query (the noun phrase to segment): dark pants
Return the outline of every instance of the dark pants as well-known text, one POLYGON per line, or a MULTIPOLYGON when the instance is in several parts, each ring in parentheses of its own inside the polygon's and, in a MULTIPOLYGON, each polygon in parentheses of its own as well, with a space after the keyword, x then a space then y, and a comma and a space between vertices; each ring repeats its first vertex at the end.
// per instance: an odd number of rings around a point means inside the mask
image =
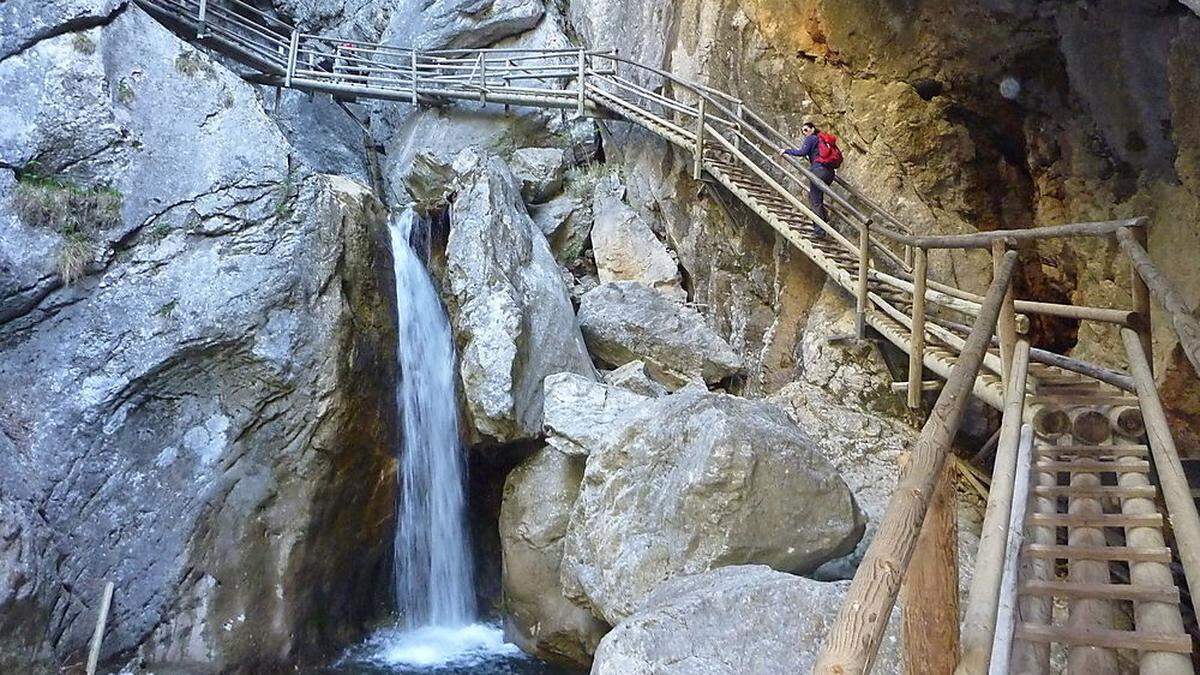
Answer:
MULTIPOLYGON (((809 200, 811 208, 822 220, 828 222, 828 215, 824 203, 825 193, 816 183, 816 181, 810 181, 810 187, 809 200)), ((811 171, 815 176, 828 185, 832 185, 835 177, 835 169, 821 164, 814 163, 811 167, 811 171)))

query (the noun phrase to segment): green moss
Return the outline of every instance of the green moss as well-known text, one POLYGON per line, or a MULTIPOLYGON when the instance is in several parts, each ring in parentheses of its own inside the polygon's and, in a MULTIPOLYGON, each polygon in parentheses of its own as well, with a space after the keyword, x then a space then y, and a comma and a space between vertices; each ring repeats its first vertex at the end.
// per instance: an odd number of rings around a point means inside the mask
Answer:
POLYGON ((199 52, 193 51, 186 51, 179 54, 175 61, 175 67, 178 72, 189 77, 203 77, 207 79, 214 79, 216 75, 215 69, 199 52))
POLYGON ((133 88, 125 78, 118 82, 115 95, 116 102, 127 107, 132 104, 136 97, 133 88))
POLYGON ((86 55, 92 55, 96 50, 96 45, 93 39, 85 33, 75 33, 72 38, 72 45, 76 51, 86 55))

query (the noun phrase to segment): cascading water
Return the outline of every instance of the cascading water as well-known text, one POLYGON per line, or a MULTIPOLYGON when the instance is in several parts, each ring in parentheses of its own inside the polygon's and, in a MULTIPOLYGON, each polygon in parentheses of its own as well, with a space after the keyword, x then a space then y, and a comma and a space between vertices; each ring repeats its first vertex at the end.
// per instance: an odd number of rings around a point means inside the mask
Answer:
POLYGON ((504 642, 500 627, 476 623, 472 567, 466 521, 464 458, 459 436, 455 376, 455 357, 449 322, 432 281, 411 241, 425 238, 424 224, 410 209, 389 223, 396 285, 399 338, 397 355, 401 369, 397 398, 402 423, 397 524, 395 539, 395 598, 401 617, 400 625, 378 632, 362 647, 351 651, 344 661, 355 672, 406 673, 411 672, 468 673, 490 672, 489 664, 521 658, 519 649, 504 642))
POLYGON ((471 622, 475 614, 470 554, 466 529, 463 461, 460 446, 454 380, 455 358, 449 323, 431 279, 409 241, 420 220, 409 210, 390 224, 396 286, 399 331, 398 358, 402 375, 396 391, 402 422, 402 450, 399 468, 400 499, 395 546, 396 602, 409 629, 425 626, 460 626, 471 622))

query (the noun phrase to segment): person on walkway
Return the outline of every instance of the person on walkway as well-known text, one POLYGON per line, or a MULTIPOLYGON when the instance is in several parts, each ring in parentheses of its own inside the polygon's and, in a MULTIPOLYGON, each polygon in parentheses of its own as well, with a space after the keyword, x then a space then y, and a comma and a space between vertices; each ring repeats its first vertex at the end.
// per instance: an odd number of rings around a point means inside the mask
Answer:
MULTIPOLYGON (((806 122, 801 126, 805 137, 800 148, 789 148, 781 149, 781 154, 805 158, 809 160, 812 174, 826 185, 831 185, 842 162, 842 154, 837 145, 837 137, 821 131, 811 122, 806 122)), ((828 222, 828 213, 824 204, 825 190, 816 180, 810 180, 809 202, 812 209, 823 221, 828 222)), ((826 234, 819 224, 814 223, 813 235, 822 238, 826 234)))

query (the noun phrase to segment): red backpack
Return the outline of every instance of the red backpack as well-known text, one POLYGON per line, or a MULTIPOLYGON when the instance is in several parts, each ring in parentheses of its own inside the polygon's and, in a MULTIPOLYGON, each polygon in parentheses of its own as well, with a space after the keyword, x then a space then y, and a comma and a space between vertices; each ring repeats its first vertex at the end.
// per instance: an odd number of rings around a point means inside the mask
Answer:
POLYGON ((818 154, 815 161, 831 168, 836 169, 840 167, 843 161, 843 155, 837 145, 837 137, 833 135, 824 132, 818 131, 817 135, 818 139, 818 154))

